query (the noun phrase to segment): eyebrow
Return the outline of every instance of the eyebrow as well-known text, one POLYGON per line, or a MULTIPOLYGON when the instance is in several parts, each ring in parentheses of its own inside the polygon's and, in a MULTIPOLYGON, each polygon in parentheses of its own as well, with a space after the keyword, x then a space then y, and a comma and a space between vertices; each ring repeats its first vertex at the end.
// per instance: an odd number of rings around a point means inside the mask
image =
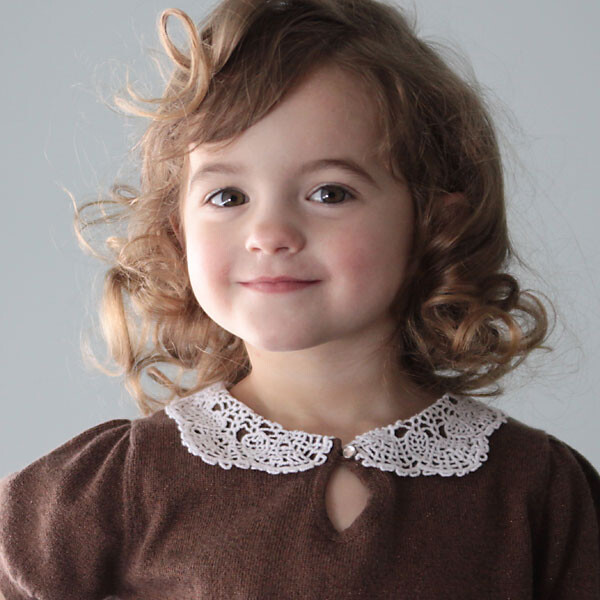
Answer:
MULTIPOLYGON (((300 168, 299 173, 301 175, 328 168, 337 168, 357 176, 369 184, 379 189, 380 187, 372 176, 358 163, 350 158, 323 158, 307 162, 300 168)), ((218 173, 237 174, 245 171, 244 167, 236 163, 215 162, 204 164, 195 171, 190 180, 189 189, 193 188, 203 176, 213 173, 218 173)))

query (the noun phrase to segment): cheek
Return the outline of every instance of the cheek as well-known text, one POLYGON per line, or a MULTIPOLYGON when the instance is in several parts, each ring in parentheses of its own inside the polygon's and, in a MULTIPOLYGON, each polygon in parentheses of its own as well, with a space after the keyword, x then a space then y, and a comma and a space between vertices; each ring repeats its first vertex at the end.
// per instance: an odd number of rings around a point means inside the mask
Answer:
POLYGON ((412 241, 409 228, 404 225, 394 229, 373 226, 367 229, 362 226, 345 230, 342 234, 330 240, 328 246, 329 254, 332 258, 330 265, 332 277, 342 276, 346 285, 363 294, 368 289, 389 294, 395 293, 403 278, 412 241))
POLYGON ((229 254, 223 244, 223 240, 212 239, 210 235, 195 231, 194 235, 188 237, 187 244, 187 264, 191 285, 198 300, 202 305, 202 298, 210 298, 219 285, 227 283, 230 272, 229 267, 229 254))

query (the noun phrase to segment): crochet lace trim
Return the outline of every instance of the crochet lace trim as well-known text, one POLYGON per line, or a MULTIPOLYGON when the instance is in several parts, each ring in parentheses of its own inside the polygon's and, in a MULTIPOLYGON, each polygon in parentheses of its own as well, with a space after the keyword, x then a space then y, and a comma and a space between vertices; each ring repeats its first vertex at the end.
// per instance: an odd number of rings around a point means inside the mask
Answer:
MULTIPOLYGON (((234 466, 245 469, 254 469, 274 474, 294 473, 317 467, 325 462, 332 448, 335 437, 310 433, 298 430, 288 430, 258 414, 228 392, 224 382, 218 382, 194 394, 174 401, 165 407, 165 413, 177 423, 182 443, 191 454, 198 456, 206 463, 228 469, 234 466)), ((488 458, 489 436, 508 419, 503 411, 472 398, 446 394, 433 404, 410 418, 371 430, 358 436, 343 448, 354 452, 352 457, 366 466, 394 472, 399 476, 462 476, 479 468, 488 458)))

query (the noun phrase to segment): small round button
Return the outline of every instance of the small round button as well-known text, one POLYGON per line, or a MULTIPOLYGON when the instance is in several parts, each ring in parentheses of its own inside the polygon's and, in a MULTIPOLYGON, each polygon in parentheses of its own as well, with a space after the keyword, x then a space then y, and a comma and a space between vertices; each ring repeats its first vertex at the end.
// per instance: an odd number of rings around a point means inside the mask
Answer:
POLYGON ((344 457, 349 458, 353 457, 356 453, 356 449, 354 446, 350 445, 346 445, 343 449, 343 453, 344 457))

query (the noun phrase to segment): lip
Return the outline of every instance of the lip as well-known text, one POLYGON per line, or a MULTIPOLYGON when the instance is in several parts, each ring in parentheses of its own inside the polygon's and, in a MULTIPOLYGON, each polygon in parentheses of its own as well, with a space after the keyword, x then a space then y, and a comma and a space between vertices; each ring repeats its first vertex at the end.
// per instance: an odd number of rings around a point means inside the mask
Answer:
POLYGON ((241 283, 245 284, 266 283, 294 282, 297 283, 313 283, 317 280, 306 280, 300 279, 290 276, 279 276, 277 277, 260 277, 241 283))
POLYGON ((241 285, 252 290, 265 293, 279 293, 296 291, 304 289, 318 283, 318 281, 292 280, 283 278, 275 281, 259 281, 241 282, 241 285))

